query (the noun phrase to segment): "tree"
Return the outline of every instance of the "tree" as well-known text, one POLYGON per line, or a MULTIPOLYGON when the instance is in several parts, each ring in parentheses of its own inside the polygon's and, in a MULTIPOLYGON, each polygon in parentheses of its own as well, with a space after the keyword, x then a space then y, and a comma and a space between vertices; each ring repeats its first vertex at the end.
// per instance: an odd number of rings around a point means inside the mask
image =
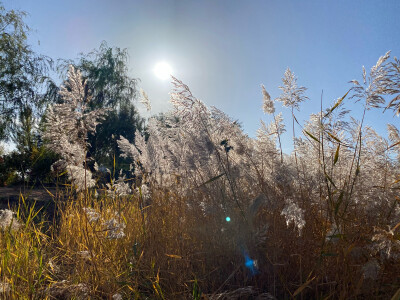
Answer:
POLYGON ((98 125, 96 131, 89 135, 88 141, 90 145, 89 152, 95 159, 99 163, 110 169, 117 167, 127 170, 129 166, 121 156, 117 144, 120 135, 122 135, 131 142, 134 142, 134 134, 136 130, 142 131, 144 126, 144 121, 139 115, 133 102, 136 98, 137 94, 137 79, 132 78, 128 73, 128 54, 126 49, 114 48, 108 46, 106 42, 102 42, 99 48, 94 50, 88 54, 81 54, 79 59, 75 62, 70 60, 63 61, 59 66, 59 70, 63 73, 68 64, 72 64, 81 71, 83 77, 86 81, 85 95, 91 95, 92 99, 89 105, 92 110, 102 108, 108 108, 109 112, 104 121, 98 125))
POLYGON ((11 10, 7 12, 0 2, 0 121, 0 139, 8 138, 7 133, 11 129, 13 124, 12 120, 16 119, 21 111, 30 106, 33 113, 36 113, 43 99, 40 92, 43 84, 48 81, 47 73, 51 63, 51 59, 33 52, 27 42, 27 35, 30 29, 24 22, 25 12, 11 10))
POLYGON ((32 165, 39 161, 52 155, 44 155, 44 148, 39 143, 38 133, 35 128, 45 99, 42 92, 44 85, 50 82, 47 75, 52 63, 50 58, 35 53, 27 43, 27 37, 30 30, 29 26, 24 23, 25 12, 12 10, 6 10, 0 1, 0 139, 15 142, 16 150, 2 158, 0 170, 3 182, 7 182, 10 176, 23 181, 31 176, 34 169, 36 174, 43 172, 32 165))
POLYGON ((92 108, 110 108, 117 109, 123 105, 128 105, 136 98, 137 92, 136 84, 138 80, 129 76, 128 63, 128 56, 127 49, 122 50, 117 47, 113 48, 109 46, 104 40, 98 48, 87 54, 81 54, 77 61, 67 60, 62 61, 58 68, 64 75, 69 65, 73 65, 81 71, 83 78, 87 81, 86 94, 90 92, 93 98, 91 103, 92 108))
POLYGON ((90 150, 96 161, 99 165, 103 165, 111 169, 121 170, 123 173, 127 173, 130 168, 130 163, 125 158, 121 157, 121 151, 117 144, 117 141, 121 135, 127 138, 133 144, 135 135, 134 134, 136 130, 142 131, 144 126, 144 121, 138 114, 134 106, 130 104, 131 105, 123 105, 117 110, 111 110, 103 123, 98 126, 95 136, 92 135, 90 139, 92 141, 90 150), (115 166, 114 163, 114 157, 115 159, 115 166))
POLYGON ((13 130, 10 135, 10 139, 14 142, 16 149, 5 157, 6 169, 9 170, 5 173, 16 172, 21 176, 15 177, 14 181, 22 181, 22 183, 28 182, 32 183, 49 181, 50 177, 50 168, 52 164, 56 162, 59 158, 57 154, 51 151, 43 144, 37 122, 30 106, 26 106, 20 110, 19 115, 13 125, 13 130))

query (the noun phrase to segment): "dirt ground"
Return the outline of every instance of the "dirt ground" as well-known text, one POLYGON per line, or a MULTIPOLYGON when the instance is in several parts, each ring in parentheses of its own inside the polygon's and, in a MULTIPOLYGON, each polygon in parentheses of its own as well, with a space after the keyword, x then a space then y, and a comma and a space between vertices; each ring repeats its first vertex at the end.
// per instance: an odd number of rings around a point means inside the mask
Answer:
POLYGON ((38 202, 49 202, 52 198, 51 194, 55 195, 56 189, 53 187, 45 189, 46 188, 32 188, 20 186, 13 186, 11 187, 0 187, 0 208, 6 208, 10 202, 10 204, 18 202, 21 196, 22 195, 26 201, 31 202, 35 201, 38 202))

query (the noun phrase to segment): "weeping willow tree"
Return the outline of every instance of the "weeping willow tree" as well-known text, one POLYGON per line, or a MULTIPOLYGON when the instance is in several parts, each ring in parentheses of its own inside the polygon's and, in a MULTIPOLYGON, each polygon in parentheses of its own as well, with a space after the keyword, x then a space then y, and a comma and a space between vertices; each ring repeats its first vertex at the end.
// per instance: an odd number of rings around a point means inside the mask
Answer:
POLYGON ((0 2, 0 139, 10 139, 10 130, 16 126, 13 120, 17 119, 20 113, 30 111, 34 114, 38 115, 43 103, 42 90, 49 81, 47 74, 52 62, 50 58, 35 53, 31 48, 27 41, 30 30, 29 26, 24 23, 25 12, 12 10, 7 11, 0 2))
MULTIPOLYGON (((90 154, 99 164, 111 170, 122 170, 126 174, 129 170, 129 164, 125 158, 121 157, 120 149, 118 148, 117 141, 121 135, 127 138, 130 142, 134 142, 136 129, 141 132, 144 130, 144 120, 139 115, 134 103, 137 97, 137 85, 138 79, 133 78, 129 73, 129 57, 126 49, 121 49, 117 47, 110 47, 106 42, 102 42, 99 48, 87 54, 81 54, 77 60, 63 60, 58 67, 59 73, 64 74, 69 65, 73 65, 80 70, 82 77, 86 82, 84 93, 86 98, 89 94, 92 98, 87 109, 108 109, 108 114, 102 123, 97 126, 96 132, 90 133, 88 139, 90 146, 88 150, 90 154)), ((53 102, 61 102, 58 93, 58 89, 55 85, 53 91, 48 93, 54 95, 53 102)))

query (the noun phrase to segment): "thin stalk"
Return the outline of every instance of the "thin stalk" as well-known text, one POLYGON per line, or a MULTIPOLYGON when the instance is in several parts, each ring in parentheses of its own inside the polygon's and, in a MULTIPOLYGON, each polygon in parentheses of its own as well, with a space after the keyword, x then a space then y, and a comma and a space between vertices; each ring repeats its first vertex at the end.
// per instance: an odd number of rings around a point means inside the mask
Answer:
POLYGON ((273 115, 275 126, 275 127, 277 131, 278 140, 280 149, 281 163, 283 163, 283 153, 282 148, 280 135, 278 125, 276 119, 275 114, 273 111, 273 115))
POLYGON ((368 104, 365 104, 363 112, 362 120, 361 120, 358 138, 357 140, 356 149, 353 157, 352 164, 350 169, 348 182, 350 182, 351 176, 352 171, 357 154, 357 146, 358 148, 358 155, 356 165, 356 173, 354 177, 350 188, 350 192, 348 194, 347 200, 343 214, 344 216, 345 211, 346 211, 349 204, 350 204, 350 200, 352 195, 355 183, 358 175, 360 163, 362 146, 362 129, 366 111, 367 105, 368 104))

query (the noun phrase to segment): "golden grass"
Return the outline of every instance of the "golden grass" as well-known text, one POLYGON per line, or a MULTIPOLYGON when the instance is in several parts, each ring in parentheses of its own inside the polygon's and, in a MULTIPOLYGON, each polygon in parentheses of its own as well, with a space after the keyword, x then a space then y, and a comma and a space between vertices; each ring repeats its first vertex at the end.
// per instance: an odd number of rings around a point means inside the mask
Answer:
POLYGON ((5 299, 110 299, 118 293, 125 299, 213 299, 213 294, 234 290, 243 287, 252 286, 260 292, 268 292, 280 299, 289 298, 308 299, 387 299, 395 294, 400 283, 398 273, 400 262, 395 260, 383 266, 379 278, 374 280, 362 277, 362 266, 368 259, 365 250, 369 242, 367 238, 370 234, 363 219, 358 217, 356 211, 348 215, 353 225, 346 235, 338 237, 335 243, 325 242, 328 225, 319 209, 310 207, 306 216, 307 225, 301 235, 290 227, 277 209, 271 211, 267 206, 260 210, 251 222, 243 218, 239 212, 231 211, 231 222, 226 222, 224 213, 218 210, 205 214, 193 204, 202 199, 186 199, 167 191, 152 190, 151 206, 139 209, 139 199, 133 196, 123 198, 80 196, 65 202, 58 202, 55 220, 48 220, 34 208, 29 208, 21 198, 18 218, 25 223, 19 231, 0 230, 0 282, 9 284, 10 291, 0 294, 5 299), (104 222, 113 218, 123 226, 124 238, 110 239, 110 232, 104 222), (254 275, 245 267, 245 253, 257 260, 258 271, 254 275), (100 214, 98 221, 91 220, 85 210, 88 206, 100 214), (262 240, 256 233, 259 227, 269 223, 268 230, 262 240))

